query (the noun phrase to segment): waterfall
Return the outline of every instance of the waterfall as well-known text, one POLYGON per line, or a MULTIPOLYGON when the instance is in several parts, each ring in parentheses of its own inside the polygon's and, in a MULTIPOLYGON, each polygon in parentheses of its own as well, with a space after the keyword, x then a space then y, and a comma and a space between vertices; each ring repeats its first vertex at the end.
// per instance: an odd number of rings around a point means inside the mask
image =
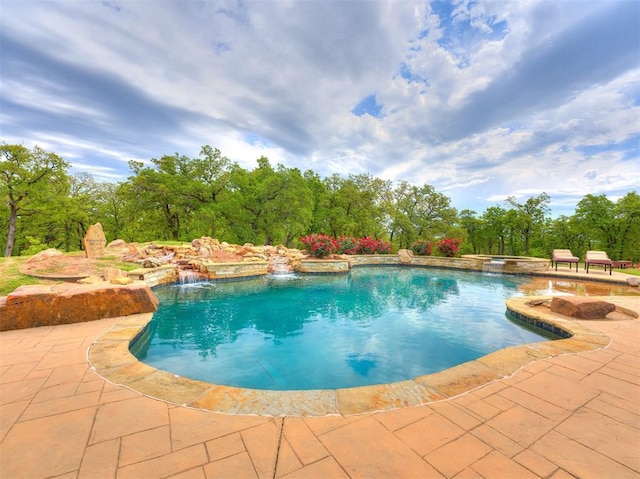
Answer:
POLYGON ((505 262, 503 258, 497 257, 491 257, 488 261, 484 261, 482 270, 484 274, 502 274, 504 271, 504 266, 505 262))
POLYGON ((206 280, 205 276, 198 272, 191 270, 184 270, 180 269, 179 274, 178 284, 184 285, 193 284, 203 282, 206 280))
POLYGON ((269 272, 274 275, 288 275, 293 273, 294 271, 289 257, 284 255, 273 255, 269 257, 269 272))

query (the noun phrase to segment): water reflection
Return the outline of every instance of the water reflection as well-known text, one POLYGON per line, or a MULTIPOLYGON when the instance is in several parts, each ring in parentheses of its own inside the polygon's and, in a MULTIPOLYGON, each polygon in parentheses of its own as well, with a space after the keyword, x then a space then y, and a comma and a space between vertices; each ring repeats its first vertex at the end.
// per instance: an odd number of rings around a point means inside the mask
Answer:
POLYGON ((624 285, 618 284, 599 282, 590 282, 564 279, 560 278, 530 277, 527 282, 519 286, 519 290, 528 295, 564 295, 597 296, 624 295, 638 295, 638 289, 624 285))
POLYGON ((139 344, 135 355, 156 367, 197 379, 236 386, 272 389, 323 389, 398 381, 441 370, 510 345, 540 340, 540 336, 515 325, 505 318, 504 298, 517 294, 523 282, 522 278, 437 270, 383 267, 355 269, 348 275, 290 277, 286 279, 262 278, 244 281, 165 286, 154 289, 160 300, 160 307, 150 325, 147 341, 139 344))

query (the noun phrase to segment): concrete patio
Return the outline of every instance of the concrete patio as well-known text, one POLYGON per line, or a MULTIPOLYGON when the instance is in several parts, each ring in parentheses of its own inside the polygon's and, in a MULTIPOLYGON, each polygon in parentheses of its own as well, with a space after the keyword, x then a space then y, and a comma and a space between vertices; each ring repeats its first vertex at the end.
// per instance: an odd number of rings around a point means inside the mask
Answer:
MULTIPOLYGON (((176 406, 105 381, 88 365, 87 350, 93 341, 116 323, 118 317, 86 323, 0 332, 0 476, 4 478, 273 478, 450 477, 461 478, 640 478, 640 320, 612 321, 579 321, 585 326, 599 331, 612 338, 608 347, 539 360, 521 368, 515 374, 453 398, 420 406, 352 416, 296 417, 269 417, 224 414, 176 406)), ((614 296, 605 299, 640 314, 640 296, 614 296)))

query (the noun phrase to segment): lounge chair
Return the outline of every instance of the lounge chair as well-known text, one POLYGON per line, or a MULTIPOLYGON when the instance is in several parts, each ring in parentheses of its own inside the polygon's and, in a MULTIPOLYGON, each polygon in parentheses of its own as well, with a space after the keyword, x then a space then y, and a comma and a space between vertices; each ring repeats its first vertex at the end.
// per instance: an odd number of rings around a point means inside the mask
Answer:
POLYGON ((612 261, 608 257, 606 252, 602 251, 587 251, 585 258, 585 263, 586 271, 588 274, 590 265, 594 265, 603 266, 606 273, 607 268, 609 268, 610 276, 612 273, 612 261))
POLYGON ((571 251, 567 249, 554 249, 552 257, 552 268, 555 262, 555 269, 557 272, 558 263, 568 263, 571 270, 572 266, 574 262, 576 266, 576 272, 578 272, 578 266, 579 258, 573 255, 571 251))

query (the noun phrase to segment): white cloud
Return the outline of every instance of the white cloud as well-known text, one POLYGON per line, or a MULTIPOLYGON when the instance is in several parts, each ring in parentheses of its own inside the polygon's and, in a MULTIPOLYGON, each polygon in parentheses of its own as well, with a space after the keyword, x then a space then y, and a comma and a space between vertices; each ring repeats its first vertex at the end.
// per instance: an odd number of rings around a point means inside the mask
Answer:
POLYGON ((574 2, 482 0, 432 4, 411 0, 401 2, 181 1, 50 2, 9 0, 13 13, 0 18, 3 81, 0 90, 0 125, 3 141, 46 144, 81 167, 127 177, 126 159, 147 159, 177 152, 196 156, 204 143, 221 149, 224 155, 250 169, 263 154, 274 163, 330 174, 368 173, 386 179, 428 183, 452 196, 454 207, 485 206, 518 192, 544 191, 564 202, 568 194, 577 202, 587 191, 617 195, 637 188, 640 127, 640 71, 637 67, 637 16, 632 2, 578 1, 574 2), (372 95, 383 108, 383 117, 355 116, 350 112, 365 97, 372 95))

